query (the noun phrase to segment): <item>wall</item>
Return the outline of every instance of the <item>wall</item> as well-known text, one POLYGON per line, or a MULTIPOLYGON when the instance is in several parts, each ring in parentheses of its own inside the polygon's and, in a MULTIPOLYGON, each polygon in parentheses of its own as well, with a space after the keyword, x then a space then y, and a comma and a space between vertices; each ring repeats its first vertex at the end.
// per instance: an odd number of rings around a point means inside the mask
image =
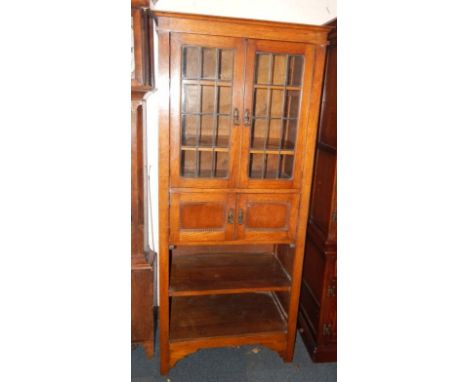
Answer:
MULTIPOLYGON (((336 18, 336 0, 291 0, 287 1, 267 0, 238 0, 232 1, 210 0, 158 0, 151 9, 178 12, 215 15, 221 16, 247 18, 299 23, 320 25, 336 18)), ((147 97, 147 140, 148 150, 147 154, 148 164, 147 171, 150 191, 149 196, 150 207, 149 228, 149 245, 158 253, 158 158, 157 115, 158 95, 156 90, 147 97)), ((155 63, 157 63, 157 38, 155 38, 155 63)), ((159 296, 155 289, 155 304, 158 305, 159 296)), ((155 267, 155 280, 159 281, 157 277, 157 267, 155 267)), ((157 282, 154 286, 157 290, 157 282)))
POLYGON ((151 7, 156 10, 224 16, 289 22, 320 25, 325 23, 336 17, 336 0, 233 0, 229 1, 213 0, 159 0, 151 7))

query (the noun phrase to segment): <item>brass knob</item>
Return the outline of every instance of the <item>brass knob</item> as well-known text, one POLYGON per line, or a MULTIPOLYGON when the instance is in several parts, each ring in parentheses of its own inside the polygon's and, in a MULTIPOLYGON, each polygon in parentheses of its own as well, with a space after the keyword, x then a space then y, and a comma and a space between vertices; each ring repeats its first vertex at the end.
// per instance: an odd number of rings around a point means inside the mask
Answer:
POLYGON ((233 112, 233 121, 234 125, 240 125, 240 121, 239 112, 238 108, 235 108, 233 112))
POLYGON ((228 224, 233 224, 234 220, 234 212, 232 208, 230 209, 229 210, 227 220, 228 224))
POLYGON ((249 126, 251 123, 250 114, 250 110, 248 109, 246 109, 244 113, 244 125, 245 125, 249 126))

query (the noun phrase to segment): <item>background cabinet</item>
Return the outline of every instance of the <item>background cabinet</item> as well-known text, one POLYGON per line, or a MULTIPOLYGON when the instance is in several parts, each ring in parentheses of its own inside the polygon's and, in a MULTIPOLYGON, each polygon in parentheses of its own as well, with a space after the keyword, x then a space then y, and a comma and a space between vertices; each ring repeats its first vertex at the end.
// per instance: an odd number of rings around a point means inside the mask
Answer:
POLYGON ((157 17, 159 48, 158 87, 160 93, 159 124, 160 310, 160 335, 161 373, 165 374, 179 359, 201 348, 250 344, 261 344, 275 350, 287 361, 291 361, 294 348, 306 225, 325 51, 327 28, 258 21, 155 12, 157 17))
POLYGON ((153 87, 152 48, 152 24, 149 11, 144 8, 144 1, 132 1, 132 30, 133 34, 132 53, 133 68, 131 78, 131 191, 131 338, 132 344, 142 344, 148 357, 152 357, 154 350, 153 282, 153 268, 154 254, 148 247, 146 238, 147 226, 145 216, 145 120, 145 95, 153 87))
POLYGON ((318 137, 307 234, 300 305, 299 322, 300 331, 311 356, 316 361, 336 361, 337 325, 337 268, 336 264, 337 246, 336 163, 337 153, 336 128, 337 42, 337 24, 334 20, 334 29, 329 36, 330 44, 328 49, 318 137))

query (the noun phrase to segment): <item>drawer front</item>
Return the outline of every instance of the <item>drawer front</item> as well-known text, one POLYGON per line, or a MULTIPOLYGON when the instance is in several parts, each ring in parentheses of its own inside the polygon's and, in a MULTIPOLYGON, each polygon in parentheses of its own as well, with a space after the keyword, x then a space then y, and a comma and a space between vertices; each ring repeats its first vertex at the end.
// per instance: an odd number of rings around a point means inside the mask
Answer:
POLYGON ((226 193, 171 193, 170 220, 170 234, 171 242, 175 244, 181 243, 198 242, 225 241, 232 240, 234 229, 234 220, 235 198, 232 194, 226 193))
POLYGON ((295 240, 299 197, 297 194, 243 194, 238 196, 237 211, 237 229, 238 239, 242 240, 264 242, 292 242, 295 240))

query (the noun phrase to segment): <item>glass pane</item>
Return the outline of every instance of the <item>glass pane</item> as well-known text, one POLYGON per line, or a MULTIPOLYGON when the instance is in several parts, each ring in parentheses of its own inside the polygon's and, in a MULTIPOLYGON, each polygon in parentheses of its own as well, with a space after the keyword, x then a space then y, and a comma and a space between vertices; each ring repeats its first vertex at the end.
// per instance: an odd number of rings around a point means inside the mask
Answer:
POLYGON ((202 177, 211 177, 212 175, 212 167, 214 172, 213 152, 209 151, 201 151, 199 152, 200 158, 200 172, 199 176, 202 177))
POLYGON ((264 155, 262 154, 251 154, 250 157, 250 165, 249 174, 250 178, 262 178, 263 160, 264 155))
POLYGON ((254 111, 254 115, 258 117, 259 116, 266 116, 267 114, 268 94, 268 90, 264 89, 256 89, 255 92, 254 111))
POLYGON ((285 123, 285 127, 283 135, 283 148, 286 149, 294 149, 295 147, 296 136, 297 130, 297 120, 286 120, 285 123))
POLYGON ((231 117, 221 116, 219 117, 218 118, 218 127, 216 137, 216 146, 219 147, 228 147, 229 143, 230 132, 231 122, 231 117))
POLYGON ((195 176, 196 168, 196 151, 194 150, 182 150, 181 155, 181 175, 187 177, 193 177, 195 176))
POLYGON ((289 59, 288 83, 288 85, 293 86, 301 86, 302 84, 303 59, 303 56, 290 56, 289 59))
POLYGON ((232 88, 230 87, 219 87, 218 90, 218 112, 222 114, 229 114, 231 113, 232 103, 232 88))
POLYGON ((183 111, 187 113, 199 113, 200 109, 200 97, 201 87, 198 85, 185 85, 183 91, 183 96, 182 94, 183 102, 183 111))
POLYGON ((282 119, 272 119, 270 122, 270 131, 269 129, 267 148, 270 149, 278 149, 281 147, 281 143, 282 127, 283 123, 282 119))
POLYGON ((281 171, 279 175, 280 178, 286 179, 290 179, 292 176, 293 172, 294 156, 292 155, 281 155, 281 171))
POLYGON ((217 49, 213 48, 203 48, 203 73, 202 77, 205 79, 213 79, 217 78, 216 74, 217 58, 217 49))
POLYGON ((214 111, 214 104, 215 98, 214 93, 215 91, 213 86, 202 86, 202 112, 205 113, 213 113, 214 111))
POLYGON ((200 69, 201 57, 201 52, 200 48, 196 47, 189 47, 183 47, 183 77, 188 79, 193 78, 199 78, 201 73, 200 69))
POLYGON ((284 85, 286 82, 286 65, 287 61, 286 59, 286 55, 275 55, 274 57, 273 70, 273 84, 276 85, 284 85))
POLYGON ((220 52, 220 79, 223 80, 232 80, 233 72, 233 68, 234 54, 233 50, 223 49, 220 52))
POLYGON ((290 118, 297 118, 298 116, 299 110, 300 92, 298 91, 289 91, 288 89, 286 97, 285 116, 285 117, 290 118))
POLYGON ((284 111, 283 103, 284 91, 282 90, 272 90, 271 103, 271 118, 279 118, 283 117, 284 111))
POLYGON ((229 157, 228 153, 222 152, 217 152, 216 154, 215 175, 217 177, 227 177, 228 171, 228 167, 229 157))
POLYGON ((276 154, 268 154, 267 157, 265 178, 277 178, 278 172, 279 160, 280 156, 276 154))
POLYGON ((196 144, 196 138, 198 125, 198 121, 199 117, 191 115, 184 115, 182 118, 182 145, 193 146, 196 144))
POLYGON ((263 149, 264 147, 265 141, 267 134, 267 126, 268 128, 267 122, 269 122, 265 119, 254 119, 253 122, 252 126, 251 147, 254 148, 263 149))
POLYGON ((215 118, 211 115, 204 115, 202 116, 201 117, 200 138, 200 146, 209 146, 211 147, 213 143, 213 132, 214 132, 213 128, 214 128, 213 124, 215 120, 215 118))
POLYGON ((256 77, 256 84, 269 84, 270 82, 270 73, 271 59, 271 55, 269 54, 257 54, 256 77))

